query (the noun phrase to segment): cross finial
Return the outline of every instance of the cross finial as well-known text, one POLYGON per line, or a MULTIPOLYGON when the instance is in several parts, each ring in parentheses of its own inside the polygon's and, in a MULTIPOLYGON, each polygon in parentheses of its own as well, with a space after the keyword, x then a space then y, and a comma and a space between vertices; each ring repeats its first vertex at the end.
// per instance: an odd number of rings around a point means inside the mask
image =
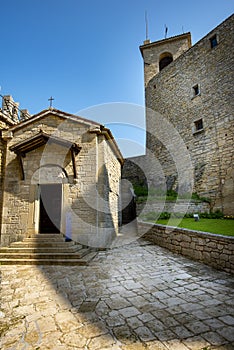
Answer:
POLYGON ((54 99, 52 96, 47 100, 50 101, 50 108, 52 108, 52 103, 54 99))
POLYGON ((166 24, 165 25, 165 40, 167 38, 168 28, 166 24))

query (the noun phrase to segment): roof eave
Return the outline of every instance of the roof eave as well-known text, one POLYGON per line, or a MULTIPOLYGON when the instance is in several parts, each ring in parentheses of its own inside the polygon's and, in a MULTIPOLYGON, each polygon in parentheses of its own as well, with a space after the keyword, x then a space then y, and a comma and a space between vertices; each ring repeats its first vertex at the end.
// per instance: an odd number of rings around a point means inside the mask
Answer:
POLYGON ((46 116, 51 114, 56 116, 65 120, 68 119, 80 124, 85 124, 83 125, 91 126, 95 125, 96 126, 100 126, 100 124, 94 121, 80 117, 76 115, 68 113, 55 109, 50 108, 45 110, 44 110, 37 114, 33 115, 28 119, 21 122, 14 126, 10 127, 11 131, 15 131, 20 129, 32 123, 45 117, 46 116))
POLYGON ((191 34, 192 33, 188 32, 186 33, 185 33, 171 37, 148 43, 140 46, 139 48, 141 52, 141 53, 143 57, 143 53, 144 49, 150 48, 156 45, 160 45, 166 43, 164 42, 168 42, 182 39, 183 38, 187 38, 189 43, 189 47, 191 47, 192 43, 191 42, 191 34))
POLYGON ((100 128, 91 129, 89 132, 91 133, 95 133, 98 135, 103 135, 107 141, 109 141, 110 146, 112 149, 121 165, 123 165, 125 160, 118 146, 110 129, 107 128, 101 125, 100 128))

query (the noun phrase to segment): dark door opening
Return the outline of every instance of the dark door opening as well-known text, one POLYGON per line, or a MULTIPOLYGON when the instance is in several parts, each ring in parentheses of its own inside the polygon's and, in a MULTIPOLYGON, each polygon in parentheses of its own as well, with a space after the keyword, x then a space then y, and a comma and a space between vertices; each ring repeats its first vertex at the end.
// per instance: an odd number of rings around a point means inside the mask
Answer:
POLYGON ((60 233, 61 213, 62 189, 62 184, 51 184, 49 185, 40 185, 40 205, 39 228, 39 233, 60 233))

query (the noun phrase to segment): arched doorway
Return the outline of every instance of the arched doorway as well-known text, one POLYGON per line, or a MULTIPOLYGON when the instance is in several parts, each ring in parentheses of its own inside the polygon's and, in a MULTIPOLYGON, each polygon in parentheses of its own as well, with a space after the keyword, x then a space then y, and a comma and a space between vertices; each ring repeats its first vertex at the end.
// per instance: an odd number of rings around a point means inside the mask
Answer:
POLYGON ((62 204, 62 184, 45 184, 40 186, 40 200, 39 209, 40 207, 39 214, 39 233, 60 233, 61 220, 62 204))
POLYGON ((34 174, 32 178, 32 183, 38 185, 38 199, 37 197, 38 206, 37 210, 38 214, 38 220, 37 224, 39 233, 61 233, 61 227, 63 207, 63 184, 67 182, 67 175, 64 169, 57 165, 45 165, 38 169, 34 174))

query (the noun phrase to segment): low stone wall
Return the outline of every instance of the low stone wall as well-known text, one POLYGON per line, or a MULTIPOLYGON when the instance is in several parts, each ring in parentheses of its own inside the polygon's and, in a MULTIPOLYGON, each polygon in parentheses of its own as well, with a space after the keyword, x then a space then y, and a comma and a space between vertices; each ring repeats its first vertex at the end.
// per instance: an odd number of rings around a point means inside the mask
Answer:
POLYGON ((226 236, 203 232, 190 230, 174 227, 169 227, 162 225, 153 225, 149 223, 138 222, 139 232, 142 231, 146 232, 142 237, 160 246, 168 249, 171 251, 204 263, 220 270, 223 270, 230 273, 234 273, 234 237, 226 236))
POLYGON ((155 212, 157 213, 166 212, 173 213, 171 212, 186 213, 205 213, 205 212, 209 213, 210 211, 210 204, 206 202, 202 202, 194 201, 192 200, 188 202, 187 200, 180 200, 176 201, 165 201, 167 202, 154 201, 153 203, 151 200, 147 206, 144 202, 140 203, 137 203, 137 213, 138 217, 143 211, 145 215, 148 212, 155 212))

